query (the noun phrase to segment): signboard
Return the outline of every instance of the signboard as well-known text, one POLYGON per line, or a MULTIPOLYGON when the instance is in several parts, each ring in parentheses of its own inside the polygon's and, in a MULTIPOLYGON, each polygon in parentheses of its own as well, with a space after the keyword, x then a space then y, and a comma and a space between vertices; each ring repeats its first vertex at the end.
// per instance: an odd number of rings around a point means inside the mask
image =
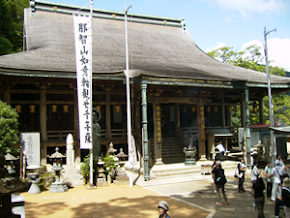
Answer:
POLYGON ((38 132, 31 132, 27 133, 21 133, 20 136, 20 141, 22 150, 25 152, 27 165, 40 165, 40 133, 38 132))
POLYGON ((86 15, 74 14, 74 24, 75 46, 76 65, 77 81, 78 107, 79 113, 80 145, 81 149, 92 149, 92 86, 92 32, 91 15, 86 15))

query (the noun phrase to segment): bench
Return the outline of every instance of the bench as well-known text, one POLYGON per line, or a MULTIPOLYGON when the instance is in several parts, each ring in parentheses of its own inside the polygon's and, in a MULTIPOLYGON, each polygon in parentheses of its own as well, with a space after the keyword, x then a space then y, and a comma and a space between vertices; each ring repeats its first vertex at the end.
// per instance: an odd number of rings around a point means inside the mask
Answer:
POLYGON ((211 165, 209 164, 202 164, 201 167, 201 173, 202 175, 206 175, 211 174, 211 165))

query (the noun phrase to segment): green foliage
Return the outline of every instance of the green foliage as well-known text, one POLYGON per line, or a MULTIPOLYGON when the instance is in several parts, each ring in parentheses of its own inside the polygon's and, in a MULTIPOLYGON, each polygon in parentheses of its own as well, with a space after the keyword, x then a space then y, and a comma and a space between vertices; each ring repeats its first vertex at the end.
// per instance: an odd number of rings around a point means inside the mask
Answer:
POLYGON ((113 159, 115 159, 115 156, 113 155, 111 155, 107 152, 106 156, 102 158, 103 162, 104 162, 104 166, 105 168, 107 173, 110 173, 117 168, 117 165, 115 163, 117 162, 113 159))
POLYGON ((18 128, 19 123, 18 122, 18 116, 19 116, 15 109, 11 108, 11 106, 1 101, 0 102, 0 154, 1 154, 5 155, 7 150, 11 150, 11 153, 14 154, 19 150, 14 147, 19 141, 18 128))
MULTIPOLYGON (((261 48, 256 45, 251 45, 244 50, 246 51, 235 52, 232 47, 224 47, 208 52, 208 56, 209 55, 222 61, 222 62, 245 68, 254 70, 266 73, 266 67, 260 64, 264 59, 263 55, 260 52, 261 48)), ((274 113, 274 118, 275 122, 279 122, 288 125, 290 124, 290 95, 278 94, 280 95, 273 95, 272 97, 274 113)), ((241 126, 240 122, 241 118, 239 106, 237 111, 233 107, 232 114, 232 122, 234 126, 241 126)), ((285 69, 275 66, 269 66, 269 71, 271 75, 285 76, 285 69)), ((263 100, 264 107, 264 112, 262 116, 264 116, 265 123, 269 123, 269 106, 268 97, 266 96, 263 100)), ((254 111, 250 107, 250 120, 251 124, 256 124, 260 122, 259 113, 254 111)), ((253 102, 249 102, 250 106, 253 102)))
POLYGON ((84 178, 88 179, 90 176, 90 154, 88 154, 84 159, 84 161, 81 166, 80 169, 80 173, 84 178))
POLYGON ((29 0, 1 0, 0 3, 0 55, 16 52, 22 51, 23 43, 23 22, 24 8, 29 6, 29 0))

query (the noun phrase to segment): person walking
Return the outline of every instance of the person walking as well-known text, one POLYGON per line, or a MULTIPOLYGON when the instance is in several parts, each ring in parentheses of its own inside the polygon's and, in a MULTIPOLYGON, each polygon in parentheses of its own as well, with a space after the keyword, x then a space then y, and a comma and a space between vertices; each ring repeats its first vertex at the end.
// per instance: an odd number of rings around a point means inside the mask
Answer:
POLYGON ((257 179, 253 182, 252 187, 252 192, 254 199, 254 203, 257 210, 258 216, 256 217, 261 218, 265 218, 263 210, 264 210, 264 206, 265 200, 263 190, 265 189, 265 185, 262 178, 261 177, 257 177, 257 179))
POLYGON ((275 160, 275 166, 272 170, 271 174, 268 176, 267 177, 267 178, 271 178, 271 177, 275 178, 273 180, 273 184, 271 196, 271 200, 274 201, 276 200, 277 190, 282 181, 281 181, 280 177, 285 174, 284 168, 281 167, 280 160, 275 160))
POLYGON ((273 181, 273 177, 269 178, 268 177, 271 173, 272 169, 270 160, 269 162, 268 160, 267 163, 264 169, 264 177, 267 183, 266 184, 266 194, 267 198, 271 198, 272 185, 273 181))
MULTIPOLYGON (((215 170, 217 160, 215 159, 212 165, 211 166, 211 172, 213 172, 214 168, 215 170)), ((213 178, 213 188, 215 194, 216 192, 216 188, 215 183, 213 178)), ((213 176, 212 175, 212 177, 213 177, 213 176)))
POLYGON ((225 150, 225 149, 222 143, 222 141, 220 141, 218 145, 217 144, 216 149, 218 149, 220 153, 221 157, 220 159, 222 160, 220 161, 224 161, 225 159, 225 154, 224 156, 225 150))
POLYGON ((224 185, 227 181, 227 180, 224 174, 224 171, 221 166, 221 162, 219 161, 216 162, 216 167, 214 168, 212 172, 212 176, 215 182, 216 190, 218 198, 218 201, 215 203, 220 206, 222 205, 221 200, 220 190, 221 190, 225 204, 229 204, 227 197, 225 193, 224 185))
POLYGON ((238 187, 239 193, 241 193, 245 192, 243 185, 245 176, 246 167, 244 163, 244 159, 242 158, 240 158, 240 162, 239 162, 237 167, 238 169, 239 176, 239 180, 238 187))
POLYGON ((169 204, 165 201, 160 201, 158 205, 159 214, 159 218, 170 218, 170 217, 167 213, 167 212, 169 209, 169 204))
POLYGON ((283 179, 282 188, 282 199, 284 204, 284 208, 285 218, 290 218, 290 187, 289 189, 290 185, 290 181, 289 177, 287 177, 283 179))

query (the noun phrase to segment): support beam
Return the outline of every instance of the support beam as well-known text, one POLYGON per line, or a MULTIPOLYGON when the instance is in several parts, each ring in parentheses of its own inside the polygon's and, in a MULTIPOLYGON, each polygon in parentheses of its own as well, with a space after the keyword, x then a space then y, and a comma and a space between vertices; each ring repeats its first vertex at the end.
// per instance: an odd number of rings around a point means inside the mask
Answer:
POLYGON ((198 149, 199 153, 200 161, 204 161, 208 159, 206 159, 205 146, 205 122, 204 105, 204 100, 203 98, 199 98, 198 101, 197 109, 198 127, 198 149))
MULTIPOLYGON (((46 89, 43 85, 40 90, 40 128, 41 142, 47 141, 47 127, 46 110, 47 105, 46 102, 46 89)), ((41 164, 44 165, 47 163, 47 148, 44 144, 44 146, 41 146, 41 164)))
POLYGON ((225 126, 225 100, 224 93, 222 93, 221 98, 221 110, 222 124, 223 129, 225 126))
POLYGON ((240 105, 241 115, 241 126, 244 127, 245 127, 245 121, 246 123, 245 114, 245 98, 244 94, 241 94, 241 101, 240 105))
POLYGON ((11 103, 11 99, 10 88, 6 88, 5 90, 4 88, 4 102, 6 102, 9 106, 11 103))
POLYGON ((247 86, 245 89, 245 116, 246 120, 245 124, 246 140, 246 164, 249 169, 251 166, 251 142, 250 125, 250 120, 249 103, 249 89, 247 86))
POLYGON ((163 164, 162 157, 162 136, 161 117, 161 106, 158 101, 158 98, 154 98, 156 99, 156 101, 153 105, 154 121, 154 145, 155 163, 156 165, 160 165, 163 164))
POLYGON ((261 95, 259 98, 259 113, 260 123, 263 124, 264 124, 264 118, 263 113, 264 115, 263 102, 263 98, 261 95))
POLYGON ((110 139, 111 137, 112 139, 111 128, 111 114, 110 99, 111 95, 110 94, 110 90, 112 89, 106 89, 106 109, 105 107, 106 111, 106 137, 110 139))
POLYGON ((175 135, 178 136, 179 136, 180 120, 180 115, 179 104, 177 103, 174 104, 175 118, 175 135))

